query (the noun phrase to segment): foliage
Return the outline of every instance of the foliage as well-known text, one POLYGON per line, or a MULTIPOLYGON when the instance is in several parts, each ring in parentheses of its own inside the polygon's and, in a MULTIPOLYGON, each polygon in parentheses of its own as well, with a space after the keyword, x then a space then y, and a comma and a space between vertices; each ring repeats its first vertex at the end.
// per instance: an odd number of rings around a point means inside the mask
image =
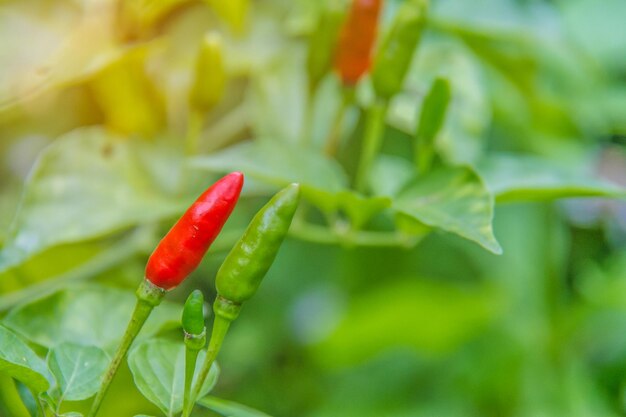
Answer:
MULTIPOLYGON (((184 346, 179 325, 181 304, 194 286, 213 298, 215 271, 258 208, 277 188, 299 181, 303 199, 287 241, 256 298, 244 308, 207 380, 195 415, 251 416, 620 416, 624 411, 626 276, 624 204, 626 178, 625 123, 626 93, 626 33, 620 17, 626 15, 624 1, 442 0, 431 0, 423 32, 399 94, 381 101, 367 76, 349 93, 331 70, 332 42, 342 11, 337 2, 307 0, 209 1, 6 1, 0 8, 0 155, 0 415, 85 414, 130 316, 148 254, 197 193, 225 172, 241 169, 247 177, 241 203, 191 282, 174 291, 149 319, 109 395, 102 416, 177 415, 182 409, 184 346), (190 90, 203 79, 195 73, 197 53, 207 32, 219 35, 224 68, 224 93, 211 108, 199 110, 189 103, 190 90), (363 179, 360 170, 371 137, 380 140, 363 179), (339 144, 336 153, 325 145, 333 139, 339 144)), ((390 34, 403 0, 386 1, 378 39, 390 34)))

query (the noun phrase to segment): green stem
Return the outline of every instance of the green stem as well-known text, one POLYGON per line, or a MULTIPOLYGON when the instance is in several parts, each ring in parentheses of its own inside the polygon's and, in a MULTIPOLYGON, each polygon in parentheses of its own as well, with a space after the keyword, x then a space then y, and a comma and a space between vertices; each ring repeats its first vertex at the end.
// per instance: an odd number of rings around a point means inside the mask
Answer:
POLYGON ((350 231, 346 233, 338 233, 334 230, 323 226, 317 225, 302 221, 293 222, 290 232, 291 235, 303 240, 323 244, 341 244, 351 246, 376 247, 395 247, 410 248, 415 246, 427 233, 426 231, 423 235, 409 235, 396 232, 372 231, 350 231))
POLYGON ((354 96, 354 92, 353 88, 343 88, 342 101, 333 121, 330 132, 325 145, 324 152, 327 156, 334 156, 337 152, 341 141, 341 137, 345 115, 348 109, 352 104, 354 96))
MULTIPOLYGON (((42 399, 38 398, 36 401, 38 410, 41 417, 46 417, 47 415, 46 411, 46 407, 42 399)), ((33 395, 37 395, 35 394, 33 393, 33 395)))
POLYGON ((202 113, 196 109, 191 108, 189 112, 189 116, 188 120, 186 142, 186 153, 189 155, 195 155, 198 151, 199 143, 199 139, 202 129, 204 122, 204 118, 202 113))
POLYGON ((137 290, 137 302, 126 331, 114 356, 106 372, 99 390, 95 398, 90 411, 87 417, 95 417, 114 377, 122 361, 126 355, 132 343, 135 339, 155 306, 159 305, 165 291, 155 286, 145 279, 137 290))
POLYGON ((191 389, 199 350, 187 346, 185 353, 185 381, 184 394, 183 409, 186 410, 189 408, 190 400, 191 389))
MULTIPOLYGON (((23 403, 13 379, 7 375, 0 374, 0 402, 3 406, 4 410, 12 417, 32 417, 23 403)), ((34 397, 36 402, 37 397, 34 397)))
POLYGON ((221 348, 223 341, 232 321, 231 319, 216 314, 214 320, 212 332, 204 362, 194 385, 189 404, 184 410, 183 417, 189 417, 203 385, 218 354, 221 348))
POLYGON ((382 135, 384 130, 385 122, 388 106, 387 102, 376 101, 368 111, 364 137, 359 164, 355 180, 355 188, 360 192, 365 192, 367 185, 367 179, 375 158, 379 151, 382 141, 382 135))

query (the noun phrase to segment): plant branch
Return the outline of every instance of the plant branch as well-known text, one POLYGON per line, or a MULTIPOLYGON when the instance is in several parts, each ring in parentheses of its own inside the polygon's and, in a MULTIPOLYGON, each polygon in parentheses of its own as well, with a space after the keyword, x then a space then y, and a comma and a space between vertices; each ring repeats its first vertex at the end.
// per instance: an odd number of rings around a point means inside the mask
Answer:
POLYGON ((415 246, 424 237, 426 233, 418 235, 410 235, 394 232, 360 231, 350 230, 343 232, 323 226, 317 225, 303 221, 293 222, 290 233, 294 237, 307 241, 324 244, 341 244, 351 246, 380 247, 397 247, 410 248, 415 246))
POLYGON ((193 388, 188 406, 184 410, 182 416, 185 417, 189 417, 190 414, 203 386, 213 364, 221 348, 223 341, 232 321, 223 317, 216 315, 214 319, 212 333, 203 365, 199 373, 193 388))
POLYGON ((126 331, 114 356, 106 372, 99 390, 93 403, 90 411, 87 417, 95 417, 107 392, 110 385, 121 363, 139 332, 150 315, 154 307, 159 304, 164 294, 164 291, 144 280, 137 291, 137 302, 126 331))

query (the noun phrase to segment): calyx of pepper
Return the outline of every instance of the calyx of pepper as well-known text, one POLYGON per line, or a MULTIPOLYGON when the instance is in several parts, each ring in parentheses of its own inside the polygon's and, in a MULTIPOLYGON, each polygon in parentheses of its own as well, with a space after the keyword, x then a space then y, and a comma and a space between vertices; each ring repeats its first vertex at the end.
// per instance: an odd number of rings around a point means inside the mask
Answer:
POLYGON ((225 319, 229 321, 234 321, 239 315, 241 308, 241 303, 237 303, 233 301, 229 300, 225 298, 218 294, 213 307, 215 315, 225 319))
POLYGON ((161 302, 164 296, 165 296, 166 290, 155 285, 147 279, 144 279, 136 291, 136 295, 137 299, 153 307, 158 306, 161 302))
POLYGON ((198 351, 202 349, 206 343, 206 326, 200 334, 192 334, 184 332, 185 337, 184 338, 185 345, 190 349, 198 351))

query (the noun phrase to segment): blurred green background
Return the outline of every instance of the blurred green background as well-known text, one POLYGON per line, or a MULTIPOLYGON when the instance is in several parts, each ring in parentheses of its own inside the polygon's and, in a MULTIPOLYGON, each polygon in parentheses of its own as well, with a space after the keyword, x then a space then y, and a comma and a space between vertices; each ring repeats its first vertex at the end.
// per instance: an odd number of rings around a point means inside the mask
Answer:
MULTIPOLYGON (((416 246, 366 244, 336 231, 317 233, 297 227, 285 244, 256 297, 247 304, 228 337, 219 361, 223 372, 213 394, 257 408, 273 416, 352 417, 544 416, 593 417, 626 415, 626 205, 618 199, 560 197, 604 195, 594 180, 626 185, 626 3, 622 0, 432 0, 425 32, 401 94, 390 105, 383 150, 393 171, 412 156, 410 140, 419 107, 434 77, 447 77, 452 87, 452 103, 435 147, 443 164, 469 164, 479 170, 496 201, 493 228, 504 254, 498 256, 452 234, 430 228, 416 246)), ((312 99, 307 92, 306 56, 310 34, 323 30, 319 19, 328 2, 312 0, 207 1, 5 0, 0 3, 0 307, 2 313, 53 291, 95 283, 133 290, 141 279, 148 254, 187 204, 226 169, 242 169, 248 175, 242 201, 199 270, 167 299, 180 303, 196 287, 212 300, 214 275, 219 264, 254 213, 283 180, 325 185, 327 169, 317 158, 341 99, 338 79, 330 73, 312 99), (209 155, 211 170, 198 169, 184 154, 189 118, 188 96, 198 47, 207 30, 221 34, 227 83, 219 104, 203 116, 196 157, 209 155), (237 153, 237 146, 249 139, 267 144, 270 155, 237 153), (301 145, 305 134, 312 148, 301 145), (301 133, 309 117, 310 131, 301 133)), ((363 111, 373 99, 367 78, 357 87, 357 104, 347 111, 344 126, 344 145, 337 158, 349 178, 353 173, 363 128, 363 111)), ((115 382, 101 415, 122 416, 158 412, 136 389, 126 368, 115 382)), ((323 224, 325 196, 311 192, 302 210, 315 224, 323 224)), ((384 211, 365 221, 371 230, 388 231, 390 218, 384 211)), ((380 25, 383 34, 401 1, 386 1, 380 25)), ((33 312, 43 327, 57 324, 60 310, 33 312)), ((180 331, 171 323, 160 333, 176 339, 180 331)), ((102 311, 115 311, 118 303, 107 303, 102 311)))

